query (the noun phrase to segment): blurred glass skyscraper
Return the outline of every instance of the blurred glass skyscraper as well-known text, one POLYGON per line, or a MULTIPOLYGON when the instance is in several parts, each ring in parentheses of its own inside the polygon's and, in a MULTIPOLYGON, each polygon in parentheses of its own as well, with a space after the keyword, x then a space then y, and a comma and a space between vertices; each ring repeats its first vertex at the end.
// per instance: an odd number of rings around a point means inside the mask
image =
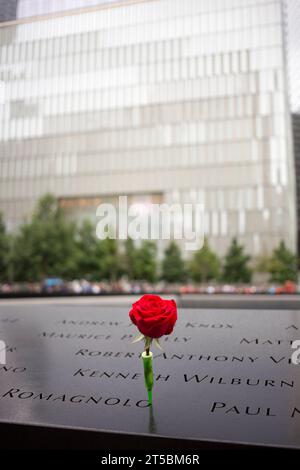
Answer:
POLYGON ((292 125, 293 133, 294 153, 296 176, 297 200, 298 240, 298 252, 300 255, 300 4, 299 0, 285 0, 284 4, 285 24, 286 51, 288 75, 289 89, 290 103, 292 114, 292 125))
MULTIPOLYGON (((118 195, 129 194, 132 201, 203 202, 205 206, 205 232, 215 250, 222 256, 233 236, 237 236, 253 256, 268 254, 282 238, 292 250, 296 248, 296 216, 295 169, 290 97, 297 70, 287 74, 293 67, 294 59, 288 60, 295 42, 289 35, 289 0, 184 0, 65 1, 19 0, 16 21, 10 12, 2 14, 0 30, 0 206, 10 227, 15 227, 30 214, 37 199, 47 191, 55 194, 70 217, 95 217, 95 207, 102 201, 115 201, 118 195)), ((297 87, 294 88, 295 104, 297 111, 297 87)))

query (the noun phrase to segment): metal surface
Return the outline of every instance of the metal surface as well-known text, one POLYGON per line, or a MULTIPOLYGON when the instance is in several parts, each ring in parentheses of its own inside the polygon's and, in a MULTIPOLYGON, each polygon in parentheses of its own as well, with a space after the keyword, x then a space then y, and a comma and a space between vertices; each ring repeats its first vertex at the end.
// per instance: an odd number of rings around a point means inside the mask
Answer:
MULTIPOLYGON (((126 308, 89 305, 37 305, 5 304, 0 307, 0 339, 6 343, 6 366, 0 366, 0 422, 2 432, 9 423, 41 426, 100 433, 120 433, 126 437, 132 435, 198 440, 203 442, 252 444, 300 447, 300 367, 289 363, 292 352, 291 341, 300 338, 300 314, 295 311, 208 310, 190 309, 179 311, 179 319, 174 333, 161 341, 165 352, 153 349, 155 381, 153 392, 153 410, 147 406, 141 358, 142 343, 131 344, 137 330, 130 324, 126 308)), ((120 439, 120 434, 112 434, 114 439, 120 439)))

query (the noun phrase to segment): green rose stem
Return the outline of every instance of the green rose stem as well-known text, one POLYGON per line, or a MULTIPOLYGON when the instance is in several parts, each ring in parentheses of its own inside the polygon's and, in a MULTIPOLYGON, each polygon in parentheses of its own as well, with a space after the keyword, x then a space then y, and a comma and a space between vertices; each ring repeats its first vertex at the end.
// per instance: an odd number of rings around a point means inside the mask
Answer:
POLYGON ((153 377, 153 363, 152 365, 153 355, 151 351, 150 353, 150 347, 152 340, 152 338, 146 337, 145 340, 145 350, 142 354, 143 363, 144 367, 144 378, 145 384, 148 394, 148 400, 150 404, 151 406, 152 404, 152 399, 153 377))

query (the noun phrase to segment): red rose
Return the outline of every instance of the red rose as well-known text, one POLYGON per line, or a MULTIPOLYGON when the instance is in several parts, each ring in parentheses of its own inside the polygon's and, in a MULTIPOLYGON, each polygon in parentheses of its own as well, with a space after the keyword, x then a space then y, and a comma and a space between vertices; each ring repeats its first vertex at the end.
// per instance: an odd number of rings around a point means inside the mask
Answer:
POLYGON ((174 300, 165 300, 156 295, 147 294, 143 296, 136 302, 132 306, 132 308, 129 314, 131 320, 143 335, 152 338, 158 338, 164 335, 171 334, 177 319, 177 307, 174 300))

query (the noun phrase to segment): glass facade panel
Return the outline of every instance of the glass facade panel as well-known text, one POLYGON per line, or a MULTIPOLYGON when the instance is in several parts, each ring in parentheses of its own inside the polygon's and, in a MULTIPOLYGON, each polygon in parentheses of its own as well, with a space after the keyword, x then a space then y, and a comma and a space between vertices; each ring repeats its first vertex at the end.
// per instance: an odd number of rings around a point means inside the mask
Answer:
POLYGON ((271 239, 283 238, 289 246, 295 247, 295 213, 293 159, 290 141, 290 125, 285 71, 282 5, 280 0, 165 0, 133 2, 125 0, 112 8, 100 1, 41 1, 20 0, 18 8, 7 13, 4 21, 18 21, 0 26, 0 207, 11 227, 18 225, 30 212, 37 198, 49 190, 63 201, 73 198, 80 199, 122 194, 160 194, 166 199, 192 189, 206 205, 206 228, 213 241, 222 239, 221 247, 226 247, 233 233, 244 234, 248 251, 272 250, 271 239), (276 226, 276 238, 272 216, 266 221, 263 215, 275 203, 289 223, 276 226), (252 219, 257 235, 252 236, 252 219), (34 17, 29 22, 21 19, 30 16, 34 17))

